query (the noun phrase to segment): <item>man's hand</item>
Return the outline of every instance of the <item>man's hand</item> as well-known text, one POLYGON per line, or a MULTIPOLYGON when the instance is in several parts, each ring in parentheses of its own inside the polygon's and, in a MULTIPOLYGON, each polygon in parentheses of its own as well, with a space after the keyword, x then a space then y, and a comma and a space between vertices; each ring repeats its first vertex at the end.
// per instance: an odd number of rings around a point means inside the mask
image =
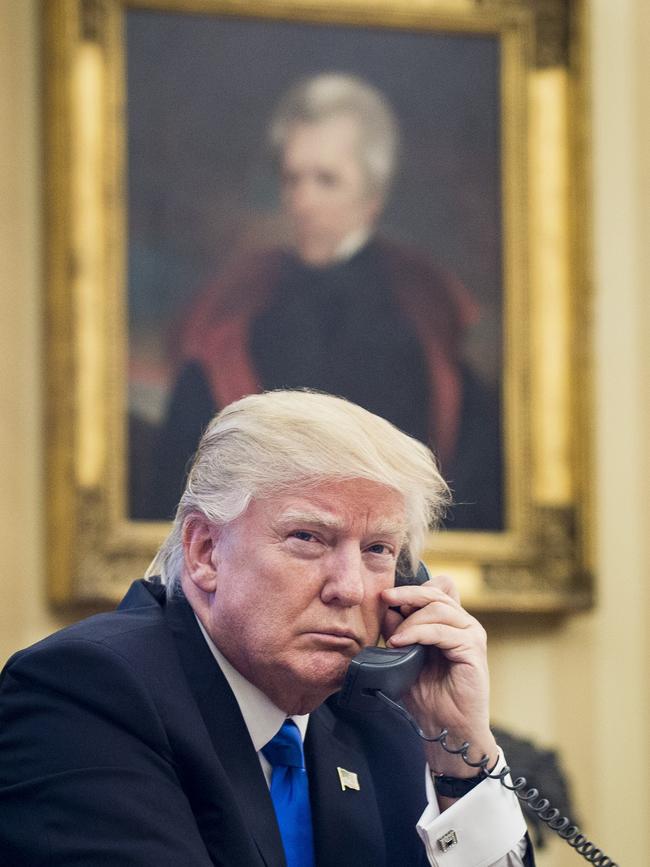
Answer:
MULTIPOLYGON (((400 647, 415 643, 429 646, 428 659, 416 684, 404 698, 407 708, 426 735, 436 735, 443 727, 449 730, 447 742, 450 747, 459 747, 465 740, 470 743, 468 759, 476 762, 485 754, 489 756, 489 768, 497 762, 497 747, 489 727, 489 679, 486 648, 486 633, 480 623, 462 608, 455 583, 448 576, 437 576, 425 584, 394 587, 383 591, 383 600, 401 612, 388 610, 384 622, 384 635, 388 647, 400 647)), ((448 755, 437 743, 427 746, 427 760, 434 771, 457 777, 473 777, 479 769, 469 767, 459 756, 448 755)))

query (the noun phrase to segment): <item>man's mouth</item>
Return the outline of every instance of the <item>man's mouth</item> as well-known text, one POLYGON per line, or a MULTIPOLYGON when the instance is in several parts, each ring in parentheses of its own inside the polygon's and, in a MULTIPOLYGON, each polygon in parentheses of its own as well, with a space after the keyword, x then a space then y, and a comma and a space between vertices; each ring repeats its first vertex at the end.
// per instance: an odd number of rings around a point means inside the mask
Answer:
POLYGON ((362 647, 362 641, 356 634, 351 631, 337 628, 323 628, 321 629, 310 630, 310 634, 314 636, 317 640, 335 645, 341 646, 353 644, 362 647))

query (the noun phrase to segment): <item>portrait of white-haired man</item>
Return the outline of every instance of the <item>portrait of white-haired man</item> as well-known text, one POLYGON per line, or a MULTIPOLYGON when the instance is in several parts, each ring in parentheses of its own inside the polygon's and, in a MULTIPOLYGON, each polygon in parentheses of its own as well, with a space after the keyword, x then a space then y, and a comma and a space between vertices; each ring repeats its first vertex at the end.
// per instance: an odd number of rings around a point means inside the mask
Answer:
POLYGON ((175 338, 176 376, 155 446, 152 482, 144 502, 135 508, 134 518, 166 519, 172 516, 197 439, 215 412, 243 395, 273 388, 307 387, 347 397, 433 448, 455 495, 447 526, 460 529, 498 530, 503 528, 501 437, 498 393, 483 382, 462 357, 465 332, 480 316, 477 303, 459 279, 436 266, 423 252, 382 236, 377 229, 398 164, 399 127, 391 106, 376 88, 354 76, 330 73, 301 80, 279 100, 268 130, 279 174, 282 209, 290 228, 290 244, 235 257, 193 301, 175 338))

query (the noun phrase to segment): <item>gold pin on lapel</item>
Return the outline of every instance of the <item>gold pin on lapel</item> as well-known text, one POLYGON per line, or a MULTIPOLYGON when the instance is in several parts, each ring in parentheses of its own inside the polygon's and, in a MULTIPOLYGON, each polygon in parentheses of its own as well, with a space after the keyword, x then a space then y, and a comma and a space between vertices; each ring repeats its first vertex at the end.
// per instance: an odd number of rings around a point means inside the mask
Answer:
POLYGON ((357 774, 337 766, 337 770, 342 791, 348 789, 360 791, 360 787, 357 774))

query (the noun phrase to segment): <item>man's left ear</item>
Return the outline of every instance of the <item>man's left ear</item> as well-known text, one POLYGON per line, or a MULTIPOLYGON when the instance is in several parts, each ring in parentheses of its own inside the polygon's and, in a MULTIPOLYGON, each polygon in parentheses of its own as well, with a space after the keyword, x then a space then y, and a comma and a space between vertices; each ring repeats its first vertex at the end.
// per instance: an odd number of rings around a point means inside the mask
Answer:
POLYGON ((216 590, 217 580, 217 570, 215 564, 214 550, 219 534, 219 528, 202 515, 196 514, 188 516, 183 525, 182 534, 186 574, 196 587, 206 593, 211 593, 216 590))

